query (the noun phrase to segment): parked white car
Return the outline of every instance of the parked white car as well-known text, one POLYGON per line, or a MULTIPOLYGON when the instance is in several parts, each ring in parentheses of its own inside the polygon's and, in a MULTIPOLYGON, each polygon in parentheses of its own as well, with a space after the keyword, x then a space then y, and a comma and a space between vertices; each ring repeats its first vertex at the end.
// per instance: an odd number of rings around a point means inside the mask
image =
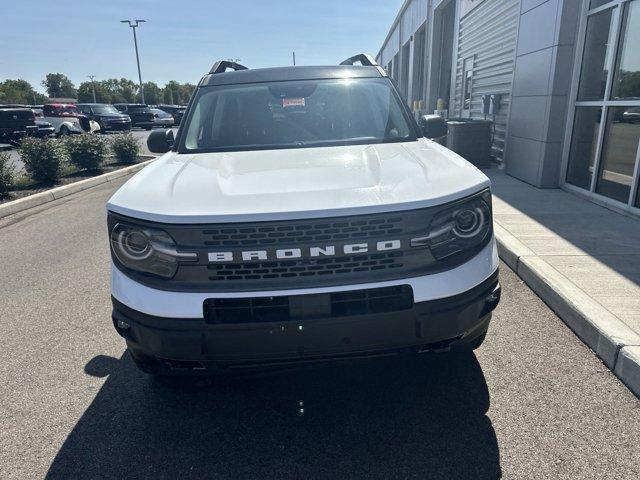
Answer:
POLYGON ((447 125, 440 116, 425 116, 417 123, 387 74, 372 58, 361 53, 335 66, 251 69, 226 61, 217 62, 199 83, 175 137, 172 129, 157 129, 148 136, 149 151, 163 155, 127 181, 106 204, 111 253, 113 325, 126 342, 135 363, 145 372, 161 375, 227 372, 239 368, 365 356, 477 349, 482 344, 500 295, 497 248, 493 232, 490 181, 482 172, 461 157, 430 139, 447 135, 447 125))
POLYGON ((59 103, 55 104, 48 104, 43 106, 43 110, 44 120, 52 124, 55 130, 56 135, 62 136, 77 133, 93 133, 99 131, 100 127, 98 123, 89 119, 78 110, 75 104, 64 104, 59 103))

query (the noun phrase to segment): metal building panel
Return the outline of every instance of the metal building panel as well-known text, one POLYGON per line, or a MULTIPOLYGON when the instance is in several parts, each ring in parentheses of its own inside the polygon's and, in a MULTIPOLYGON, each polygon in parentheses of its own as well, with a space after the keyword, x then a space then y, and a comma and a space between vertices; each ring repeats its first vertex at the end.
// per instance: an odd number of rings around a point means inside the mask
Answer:
POLYGON ((398 53, 400 45, 400 24, 398 23, 394 28, 387 41, 383 47, 381 53, 382 66, 386 66, 394 57, 398 53))
POLYGON ((426 19, 427 15, 427 0, 411 0, 403 12, 400 20, 401 30, 401 44, 404 45, 416 32, 426 19))
POLYGON ((495 117, 495 129, 492 153, 497 159, 502 160, 513 78, 520 6, 520 0, 485 0, 459 20, 457 58, 455 69, 455 85, 450 116, 461 116, 463 112, 463 67, 465 59, 473 59, 473 71, 471 83, 471 98, 468 117, 484 119, 482 99, 482 95, 501 94, 502 98, 501 106, 495 117))

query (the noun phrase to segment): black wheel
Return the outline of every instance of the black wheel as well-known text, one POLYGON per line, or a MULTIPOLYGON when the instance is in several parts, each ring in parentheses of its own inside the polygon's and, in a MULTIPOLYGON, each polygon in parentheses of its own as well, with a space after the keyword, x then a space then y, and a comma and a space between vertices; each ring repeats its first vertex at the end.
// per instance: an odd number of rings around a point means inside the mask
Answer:
POLYGON ((63 125, 60 128, 59 132, 59 136, 65 136, 69 134, 70 132, 67 126, 63 125))

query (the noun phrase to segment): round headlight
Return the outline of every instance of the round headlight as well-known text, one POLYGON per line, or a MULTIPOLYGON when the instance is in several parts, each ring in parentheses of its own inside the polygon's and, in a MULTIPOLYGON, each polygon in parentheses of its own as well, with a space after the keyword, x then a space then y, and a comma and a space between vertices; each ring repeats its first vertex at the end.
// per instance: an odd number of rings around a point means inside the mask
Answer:
POLYGON ((122 229, 117 232, 115 241, 118 247, 119 252, 131 260, 142 260, 149 257, 152 252, 148 236, 142 230, 126 229, 122 229))
POLYGON ((114 256, 122 266, 135 271, 149 273, 170 279, 176 272, 180 255, 175 250, 175 243, 171 237, 162 230, 122 223, 117 223, 113 228, 111 234, 111 245, 114 256))
POLYGON ((462 201, 437 213, 433 218, 429 227, 428 245, 434 257, 438 260, 442 260, 460 254, 460 258, 465 258, 466 253, 470 255, 489 241, 491 229, 491 200, 490 193, 488 190, 467 200, 462 201))
POLYGON ((484 212, 479 208, 472 209, 461 209, 454 214, 454 232, 458 237, 465 238, 469 238, 475 236, 482 229, 484 222, 484 212))

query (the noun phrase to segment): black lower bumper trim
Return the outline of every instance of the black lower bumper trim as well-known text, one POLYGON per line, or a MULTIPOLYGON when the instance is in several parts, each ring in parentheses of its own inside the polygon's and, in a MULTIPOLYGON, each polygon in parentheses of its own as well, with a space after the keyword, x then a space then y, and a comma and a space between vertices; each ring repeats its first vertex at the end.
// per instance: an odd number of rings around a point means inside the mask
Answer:
POLYGON ((474 288, 455 296, 431 301, 415 303, 409 308, 405 306, 398 310, 373 313, 253 323, 211 323, 202 318, 178 319, 150 316, 132 309, 112 297, 114 326, 120 335, 124 337, 135 356, 180 364, 231 366, 263 364, 385 354, 389 352, 439 350, 469 343, 486 333, 492 310, 499 304, 500 288, 496 271, 492 276, 474 288))

